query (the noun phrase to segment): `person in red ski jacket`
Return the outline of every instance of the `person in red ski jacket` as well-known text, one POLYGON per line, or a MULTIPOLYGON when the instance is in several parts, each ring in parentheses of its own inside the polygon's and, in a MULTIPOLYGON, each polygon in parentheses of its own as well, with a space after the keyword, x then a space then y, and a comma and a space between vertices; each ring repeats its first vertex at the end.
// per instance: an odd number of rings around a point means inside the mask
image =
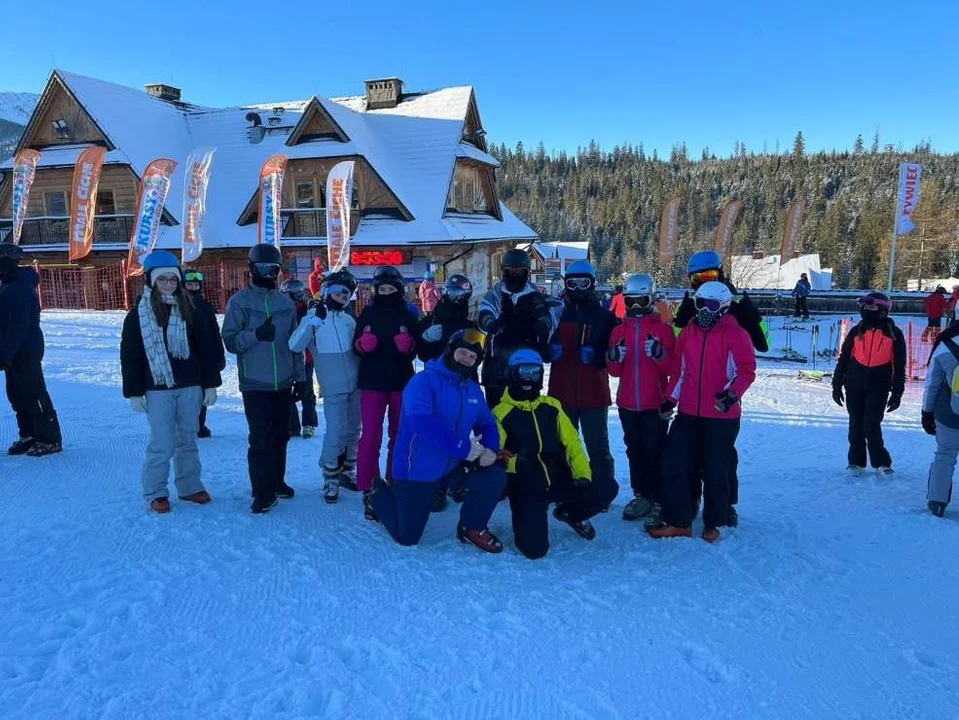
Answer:
POLYGON ((311 298, 319 299, 318 295, 320 292, 324 277, 325 268, 324 270, 322 258, 314 258, 314 269, 308 278, 308 287, 311 298))
POLYGON ((697 291, 694 300, 696 312, 694 320, 685 327, 676 343, 666 398, 660 410, 667 417, 678 407, 678 415, 670 428, 663 463, 661 492, 662 522, 648 531, 652 537, 692 537, 691 525, 697 511, 688 477, 696 470, 704 478, 703 539, 714 543, 719 537, 719 527, 727 524, 729 504, 729 481, 735 442, 740 426, 742 396, 755 379, 756 367, 755 353, 749 335, 729 313, 733 298, 728 288, 720 281, 704 283, 697 291))
POLYGON ((662 320, 655 305, 655 281, 647 273, 627 276, 624 297, 627 312, 624 322, 613 329, 606 364, 611 376, 620 378, 617 400, 630 470, 630 481, 635 497, 624 507, 623 518, 630 521, 649 516, 657 505, 662 453, 665 446, 668 424, 660 415, 659 408, 665 400, 665 394, 675 339, 671 326, 662 320))
POLYGON ((424 280, 420 285, 418 289, 418 293, 422 308, 422 312, 426 315, 432 314, 436 307, 442 296, 440 291, 435 284, 433 272, 427 271, 424 276, 424 280))
POLYGON ((929 328, 941 328, 943 316, 948 313, 950 302, 946 295, 945 287, 939 286, 924 300, 929 328))
POLYGON ((626 314, 626 309, 624 301, 623 286, 617 285, 615 288, 615 292, 612 298, 609 309, 618 320, 622 320, 626 314))
POLYGON ((552 364, 548 394, 558 400, 575 428, 581 428, 594 480, 614 479, 614 465, 609 446, 608 411, 611 401, 606 359, 611 333, 617 322, 612 313, 601 306, 595 292, 595 271, 588 261, 578 260, 568 266, 564 281, 566 299, 558 327, 549 347, 552 364))

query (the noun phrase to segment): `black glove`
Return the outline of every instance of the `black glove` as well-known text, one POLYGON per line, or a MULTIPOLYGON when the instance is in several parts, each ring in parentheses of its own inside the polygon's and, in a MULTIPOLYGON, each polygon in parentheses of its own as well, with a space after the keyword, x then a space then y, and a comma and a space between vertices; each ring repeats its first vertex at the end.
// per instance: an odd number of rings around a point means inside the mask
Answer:
POLYGON ((675 402, 669 399, 665 399, 661 404, 659 410, 659 414, 662 419, 666 420, 670 419, 676 406, 675 402))
POLYGON ((545 344, 549 339, 551 328, 551 323, 550 318, 548 316, 542 316, 536 319, 534 327, 535 327, 536 338, 539 343, 545 344))
POLYGON ((485 323, 485 331, 487 335, 495 335, 503 329, 503 322, 501 318, 493 317, 485 323))
POLYGON ((843 407, 844 403, 844 398, 843 391, 841 386, 833 386, 832 397, 834 401, 838 406, 843 407))
POLYGON ((588 478, 581 477, 577 478, 573 477, 572 483, 574 487, 583 487, 589 485, 592 481, 588 478))
POLYGON ((901 404, 901 394, 896 393, 891 394, 887 403, 886 410, 888 412, 892 412, 899 408, 901 404))
POLYGON ((928 434, 935 436, 937 433, 937 428, 934 413, 925 411, 921 411, 921 421, 923 430, 928 434))
POLYGON ((272 323, 272 316, 268 316, 265 322, 255 330, 255 335, 258 340, 264 342, 274 342, 276 330, 272 323))
POLYGON ((322 320, 326 319, 328 311, 326 304, 321 302, 315 306, 315 316, 322 320))
POLYGON ((739 400, 735 392, 730 389, 727 389, 715 395, 717 401, 714 406, 717 411, 725 413, 729 411, 739 400))

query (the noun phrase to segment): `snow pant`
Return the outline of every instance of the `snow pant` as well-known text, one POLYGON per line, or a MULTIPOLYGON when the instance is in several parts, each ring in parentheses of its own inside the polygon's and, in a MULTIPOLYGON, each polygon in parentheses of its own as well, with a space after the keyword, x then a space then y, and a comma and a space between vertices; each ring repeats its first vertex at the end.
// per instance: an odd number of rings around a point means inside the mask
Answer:
POLYGON ((198 421, 198 427, 202 428, 206 427, 207 413, 208 408, 201 405, 198 421))
MULTIPOLYGON (((739 496, 738 457, 738 451, 734 446, 733 451, 733 457, 729 482, 729 505, 733 506, 738 504, 739 496)), ((703 473, 701 468, 697 468, 690 477, 692 498, 698 503, 702 499, 704 478, 703 473)))
POLYGON ((318 424, 318 419, 316 407, 317 401, 313 381, 313 364, 308 362, 305 366, 307 380, 295 382, 295 390, 301 395, 302 413, 302 426, 298 415, 296 402, 291 402, 289 414, 289 432, 291 436, 300 434, 303 426, 316 428, 318 424))
POLYGON ((13 355, 5 370, 6 395, 16 417, 19 435, 23 439, 32 438, 38 442, 48 444, 61 443, 62 439, 58 418, 45 384, 42 368, 43 348, 38 352, 20 350, 13 355))
POLYGON ((676 527, 690 527, 694 518, 693 499, 689 479, 698 467, 704 481, 703 488, 704 501, 703 521, 706 528, 716 528, 726 524, 730 502, 729 481, 732 470, 735 443, 740 427, 740 419, 701 418, 680 413, 670 426, 663 461, 660 497, 663 519, 670 525, 676 527))
POLYGON ((564 409, 574 427, 579 430, 581 426, 585 446, 590 463, 592 479, 607 478, 615 480, 614 462, 610 452, 608 429, 608 408, 588 410, 568 410, 564 409))
POLYGON ((386 474, 386 480, 392 479, 392 459, 402 406, 402 392, 381 392, 363 389, 361 393, 361 413, 362 431, 358 445, 356 482, 359 490, 365 492, 371 489, 374 477, 380 476, 379 458, 383 435, 383 422, 388 410, 388 450, 386 474))
POLYGON ((338 476, 344 469, 344 463, 350 468, 355 467, 361 426, 361 391, 355 390, 351 392, 332 394, 325 397, 323 406, 325 429, 320 464, 325 476, 338 476))
POLYGON ((171 458, 173 463, 174 480, 178 496, 182 497, 205 490, 201 480, 201 465, 197 448, 198 417, 203 398, 203 390, 198 385, 179 389, 146 391, 146 411, 150 432, 141 477, 144 496, 148 501, 169 496, 168 483, 171 458))
POLYGON ((937 423, 936 442, 937 446, 933 461, 930 467, 927 490, 927 500, 949 504, 951 496, 953 477, 959 454, 959 429, 947 427, 937 423))
POLYGON ((398 544, 406 546, 416 545, 421 539, 438 492, 443 485, 454 491, 465 488, 466 494, 460 512, 460 523, 466 530, 480 530, 486 528, 506 485, 506 474, 503 467, 494 465, 474 470, 457 469, 439 481, 425 482, 406 480, 398 480, 375 492, 371 497, 371 505, 379 520, 398 544))
POLYGON ((801 317, 808 318, 809 314, 807 306, 807 298, 798 296, 797 295, 795 305, 795 317, 801 317))
POLYGON ((619 413, 623 430, 630 475, 630 485, 635 495, 641 496, 651 502, 658 502, 662 455, 666 442, 668 423, 660 417, 658 410, 636 411, 620 408, 619 413))
POLYGON ((892 466, 892 460, 884 445, 881 427, 889 394, 888 389, 868 390, 854 389, 847 386, 845 390, 845 404, 849 417, 849 426, 848 437, 849 443, 848 464, 862 467, 866 467, 867 451, 873 468, 892 466))
POLYGON ((606 509, 615 498, 619 489, 614 479, 606 475, 597 476, 588 484, 580 486, 573 485, 571 476, 554 478, 552 484, 547 486, 537 480, 532 481, 521 475, 510 475, 507 487, 515 545, 520 552, 529 559, 537 559, 547 555, 549 548, 548 517, 548 506, 554 502, 561 506, 571 521, 576 522, 587 520, 606 509))
POLYGON ((249 430, 248 467, 253 497, 265 500, 272 499, 285 482, 285 476, 287 456, 289 407, 291 402, 291 388, 275 391, 243 391, 244 410, 249 430))

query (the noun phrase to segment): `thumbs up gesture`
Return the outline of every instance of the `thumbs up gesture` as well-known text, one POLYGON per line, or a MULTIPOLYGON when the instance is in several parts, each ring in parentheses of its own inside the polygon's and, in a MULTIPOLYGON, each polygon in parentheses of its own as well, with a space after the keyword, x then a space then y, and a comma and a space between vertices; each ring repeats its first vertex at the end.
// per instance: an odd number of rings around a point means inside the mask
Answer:
POLYGON ((414 339, 405 326, 401 326, 398 334, 393 337, 393 339, 395 346, 400 353, 407 355, 413 352, 415 345, 414 339))
POLYGON ((660 341, 651 334, 647 334, 647 338, 645 344, 645 355, 657 362, 662 361, 665 355, 665 349, 660 341))
POLYGON ((607 361, 616 364, 620 364, 625 361, 626 351, 625 339, 620 344, 610 347, 607 353, 607 361))
POLYGON ((263 342, 273 342, 275 338, 276 329, 272 321, 272 316, 267 316, 266 320, 256 329, 255 334, 257 339, 263 342))
POLYGON ((378 345, 378 339, 372 332, 371 326, 365 326, 361 335, 356 341, 355 346, 356 350, 361 354, 368 354, 374 352, 378 345))

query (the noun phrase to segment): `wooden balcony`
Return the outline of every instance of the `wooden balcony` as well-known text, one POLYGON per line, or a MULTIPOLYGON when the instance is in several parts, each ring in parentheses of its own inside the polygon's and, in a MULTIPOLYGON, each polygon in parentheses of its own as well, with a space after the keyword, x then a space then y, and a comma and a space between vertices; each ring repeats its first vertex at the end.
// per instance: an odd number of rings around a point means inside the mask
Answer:
MULTIPOLYGON (((35 246, 68 246, 69 218, 63 217, 45 217, 43 218, 27 218, 24 222, 19 244, 24 247, 35 246)), ((133 215, 96 215, 94 227, 94 245, 128 245, 133 227, 133 215)), ((12 219, 1 219, 0 224, 0 242, 6 242, 12 231, 12 219)))

